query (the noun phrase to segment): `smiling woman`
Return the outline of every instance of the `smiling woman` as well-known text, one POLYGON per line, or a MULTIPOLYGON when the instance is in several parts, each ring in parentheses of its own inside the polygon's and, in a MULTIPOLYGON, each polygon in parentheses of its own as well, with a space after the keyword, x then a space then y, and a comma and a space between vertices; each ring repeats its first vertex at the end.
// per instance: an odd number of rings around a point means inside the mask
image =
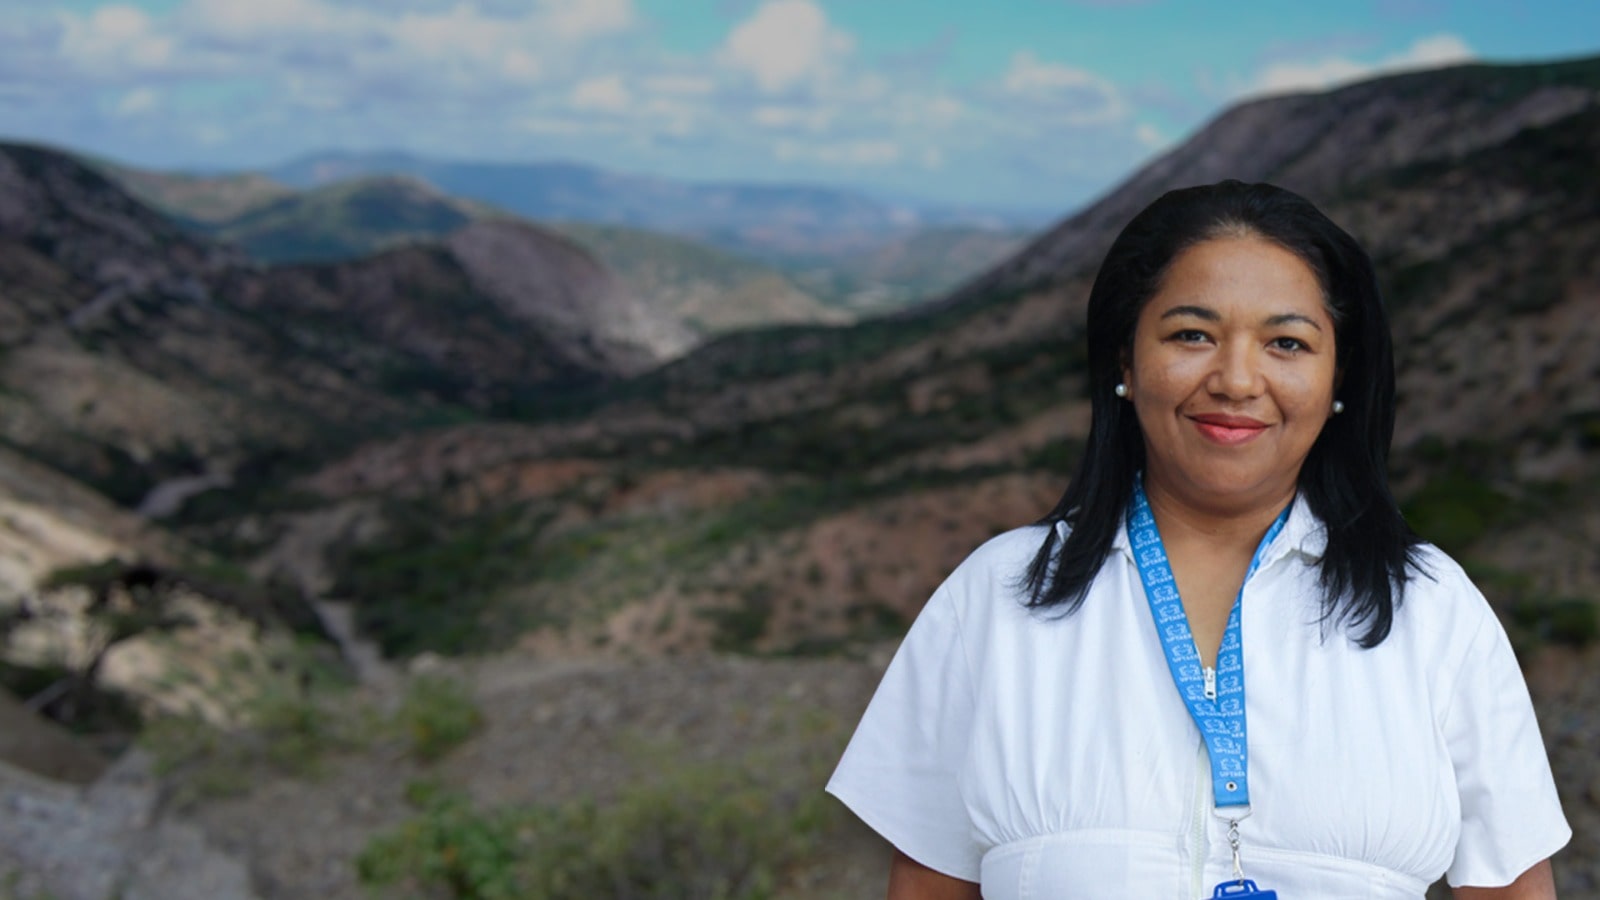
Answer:
POLYGON ((1172 263, 1161 288, 1141 311, 1123 373, 1126 399, 1134 404, 1147 452, 1145 487, 1153 497, 1181 493, 1185 505, 1208 508, 1223 516, 1236 509, 1284 507, 1294 495, 1299 471, 1331 412, 1336 378, 1334 324, 1315 274, 1298 257, 1274 243, 1255 237, 1213 239, 1185 251, 1172 263))
POLYGON ((1370 260, 1356 242, 1301 197, 1271 186, 1228 183, 1167 193, 1133 220, 1113 244, 1090 293, 1088 327, 1092 422, 1086 451, 1064 497, 1044 522, 1000 535, 972 554, 935 593, 903 641, 828 788, 895 845, 890 898, 1225 897, 1416 900, 1443 874, 1463 898, 1553 898, 1547 858, 1570 839, 1527 692, 1501 624, 1456 563, 1409 531, 1389 492, 1384 471, 1395 417, 1392 347, 1370 260))

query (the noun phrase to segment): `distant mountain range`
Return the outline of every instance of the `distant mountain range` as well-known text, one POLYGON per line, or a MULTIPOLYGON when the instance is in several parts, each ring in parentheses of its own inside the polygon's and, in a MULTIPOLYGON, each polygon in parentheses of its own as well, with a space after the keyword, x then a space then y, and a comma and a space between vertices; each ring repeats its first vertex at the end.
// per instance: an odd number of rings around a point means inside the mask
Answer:
POLYGON ((310 189, 369 175, 403 175, 421 179, 454 196, 479 201, 537 221, 570 221, 627 226, 682 235, 742 237, 750 246, 785 253, 784 235, 820 240, 823 235, 867 235, 938 226, 976 227, 997 230, 1032 230, 1044 223, 1037 214, 885 201, 860 192, 823 186, 695 182, 619 173, 574 163, 492 163, 437 160, 398 153, 327 153, 308 156, 259 173, 291 188, 310 189))
POLYGON ((655 179, 623 177, 572 166, 489 166, 427 163, 404 155, 318 157, 268 173, 204 176, 133 169, 100 159, 89 162, 199 235, 223 239, 267 264, 344 261, 411 241, 439 238, 477 218, 522 217, 574 236, 622 276, 638 295, 702 335, 736 328, 792 322, 841 323, 860 316, 897 310, 949 290, 1022 246, 1028 232, 960 222, 968 213, 941 213, 927 226, 905 207, 888 207, 849 192, 807 188, 701 187, 655 179), (642 185, 684 203, 676 215, 666 203, 648 207, 651 228, 634 223, 637 200, 628 190, 642 185), (525 195, 544 199, 516 208, 482 199, 514 200, 525 195), (455 194, 430 179, 434 177, 479 193, 455 194), (275 178, 310 185, 297 190, 275 178))

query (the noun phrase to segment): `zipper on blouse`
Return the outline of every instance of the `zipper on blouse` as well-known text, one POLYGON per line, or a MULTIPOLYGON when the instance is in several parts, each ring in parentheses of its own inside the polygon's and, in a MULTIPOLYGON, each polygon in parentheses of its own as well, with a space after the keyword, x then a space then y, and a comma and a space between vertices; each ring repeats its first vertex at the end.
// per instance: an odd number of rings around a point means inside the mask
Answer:
POLYGON ((1217 699, 1216 678, 1216 673, 1214 668, 1210 666, 1203 667, 1204 683, 1204 695, 1206 699, 1214 701, 1217 699))
POLYGON ((1191 873, 1191 888, 1189 896, 1198 900, 1204 896, 1204 868, 1207 856, 1206 823, 1207 805, 1206 788, 1209 784, 1210 771, 1208 753, 1205 743, 1201 739, 1197 752, 1196 784, 1190 833, 1191 873))

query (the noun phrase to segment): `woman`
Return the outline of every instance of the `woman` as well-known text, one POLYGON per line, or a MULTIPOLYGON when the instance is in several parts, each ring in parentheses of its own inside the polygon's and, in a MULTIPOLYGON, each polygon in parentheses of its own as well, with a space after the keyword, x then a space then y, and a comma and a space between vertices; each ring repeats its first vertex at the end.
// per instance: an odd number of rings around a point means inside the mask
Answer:
POLYGON ((1569 839, 1526 689, 1502 627, 1458 565, 1409 531, 1388 491, 1385 470, 1395 411, 1391 339, 1369 259, 1356 242, 1301 197, 1271 186, 1231 182, 1167 193, 1135 218, 1112 245, 1089 296, 1088 329, 1092 423, 1085 453, 1062 501, 1041 524, 999 535, 970 556, 933 595, 897 653, 828 788, 895 846, 890 898, 1197 898, 1201 897, 1418 898, 1443 873, 1461 898, 1554 897, 1548 858, 1569 839))

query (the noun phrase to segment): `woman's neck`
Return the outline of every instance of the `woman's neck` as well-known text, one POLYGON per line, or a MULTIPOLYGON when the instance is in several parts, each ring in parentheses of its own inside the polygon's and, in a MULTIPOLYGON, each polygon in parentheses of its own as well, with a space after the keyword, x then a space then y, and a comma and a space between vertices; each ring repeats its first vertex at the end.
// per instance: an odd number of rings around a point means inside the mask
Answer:
POLYGON ((1170 489, 1159 479, 1146 476, 1144 487, 1164 543, 1185 543, 1192 540, 1204 541, 1220 550, 1252 553, 1271 524, 1295 496, 1294 484, 1287 490, 1250 498, 1229 498, 1220 502, 1207 502, 1170 489))

